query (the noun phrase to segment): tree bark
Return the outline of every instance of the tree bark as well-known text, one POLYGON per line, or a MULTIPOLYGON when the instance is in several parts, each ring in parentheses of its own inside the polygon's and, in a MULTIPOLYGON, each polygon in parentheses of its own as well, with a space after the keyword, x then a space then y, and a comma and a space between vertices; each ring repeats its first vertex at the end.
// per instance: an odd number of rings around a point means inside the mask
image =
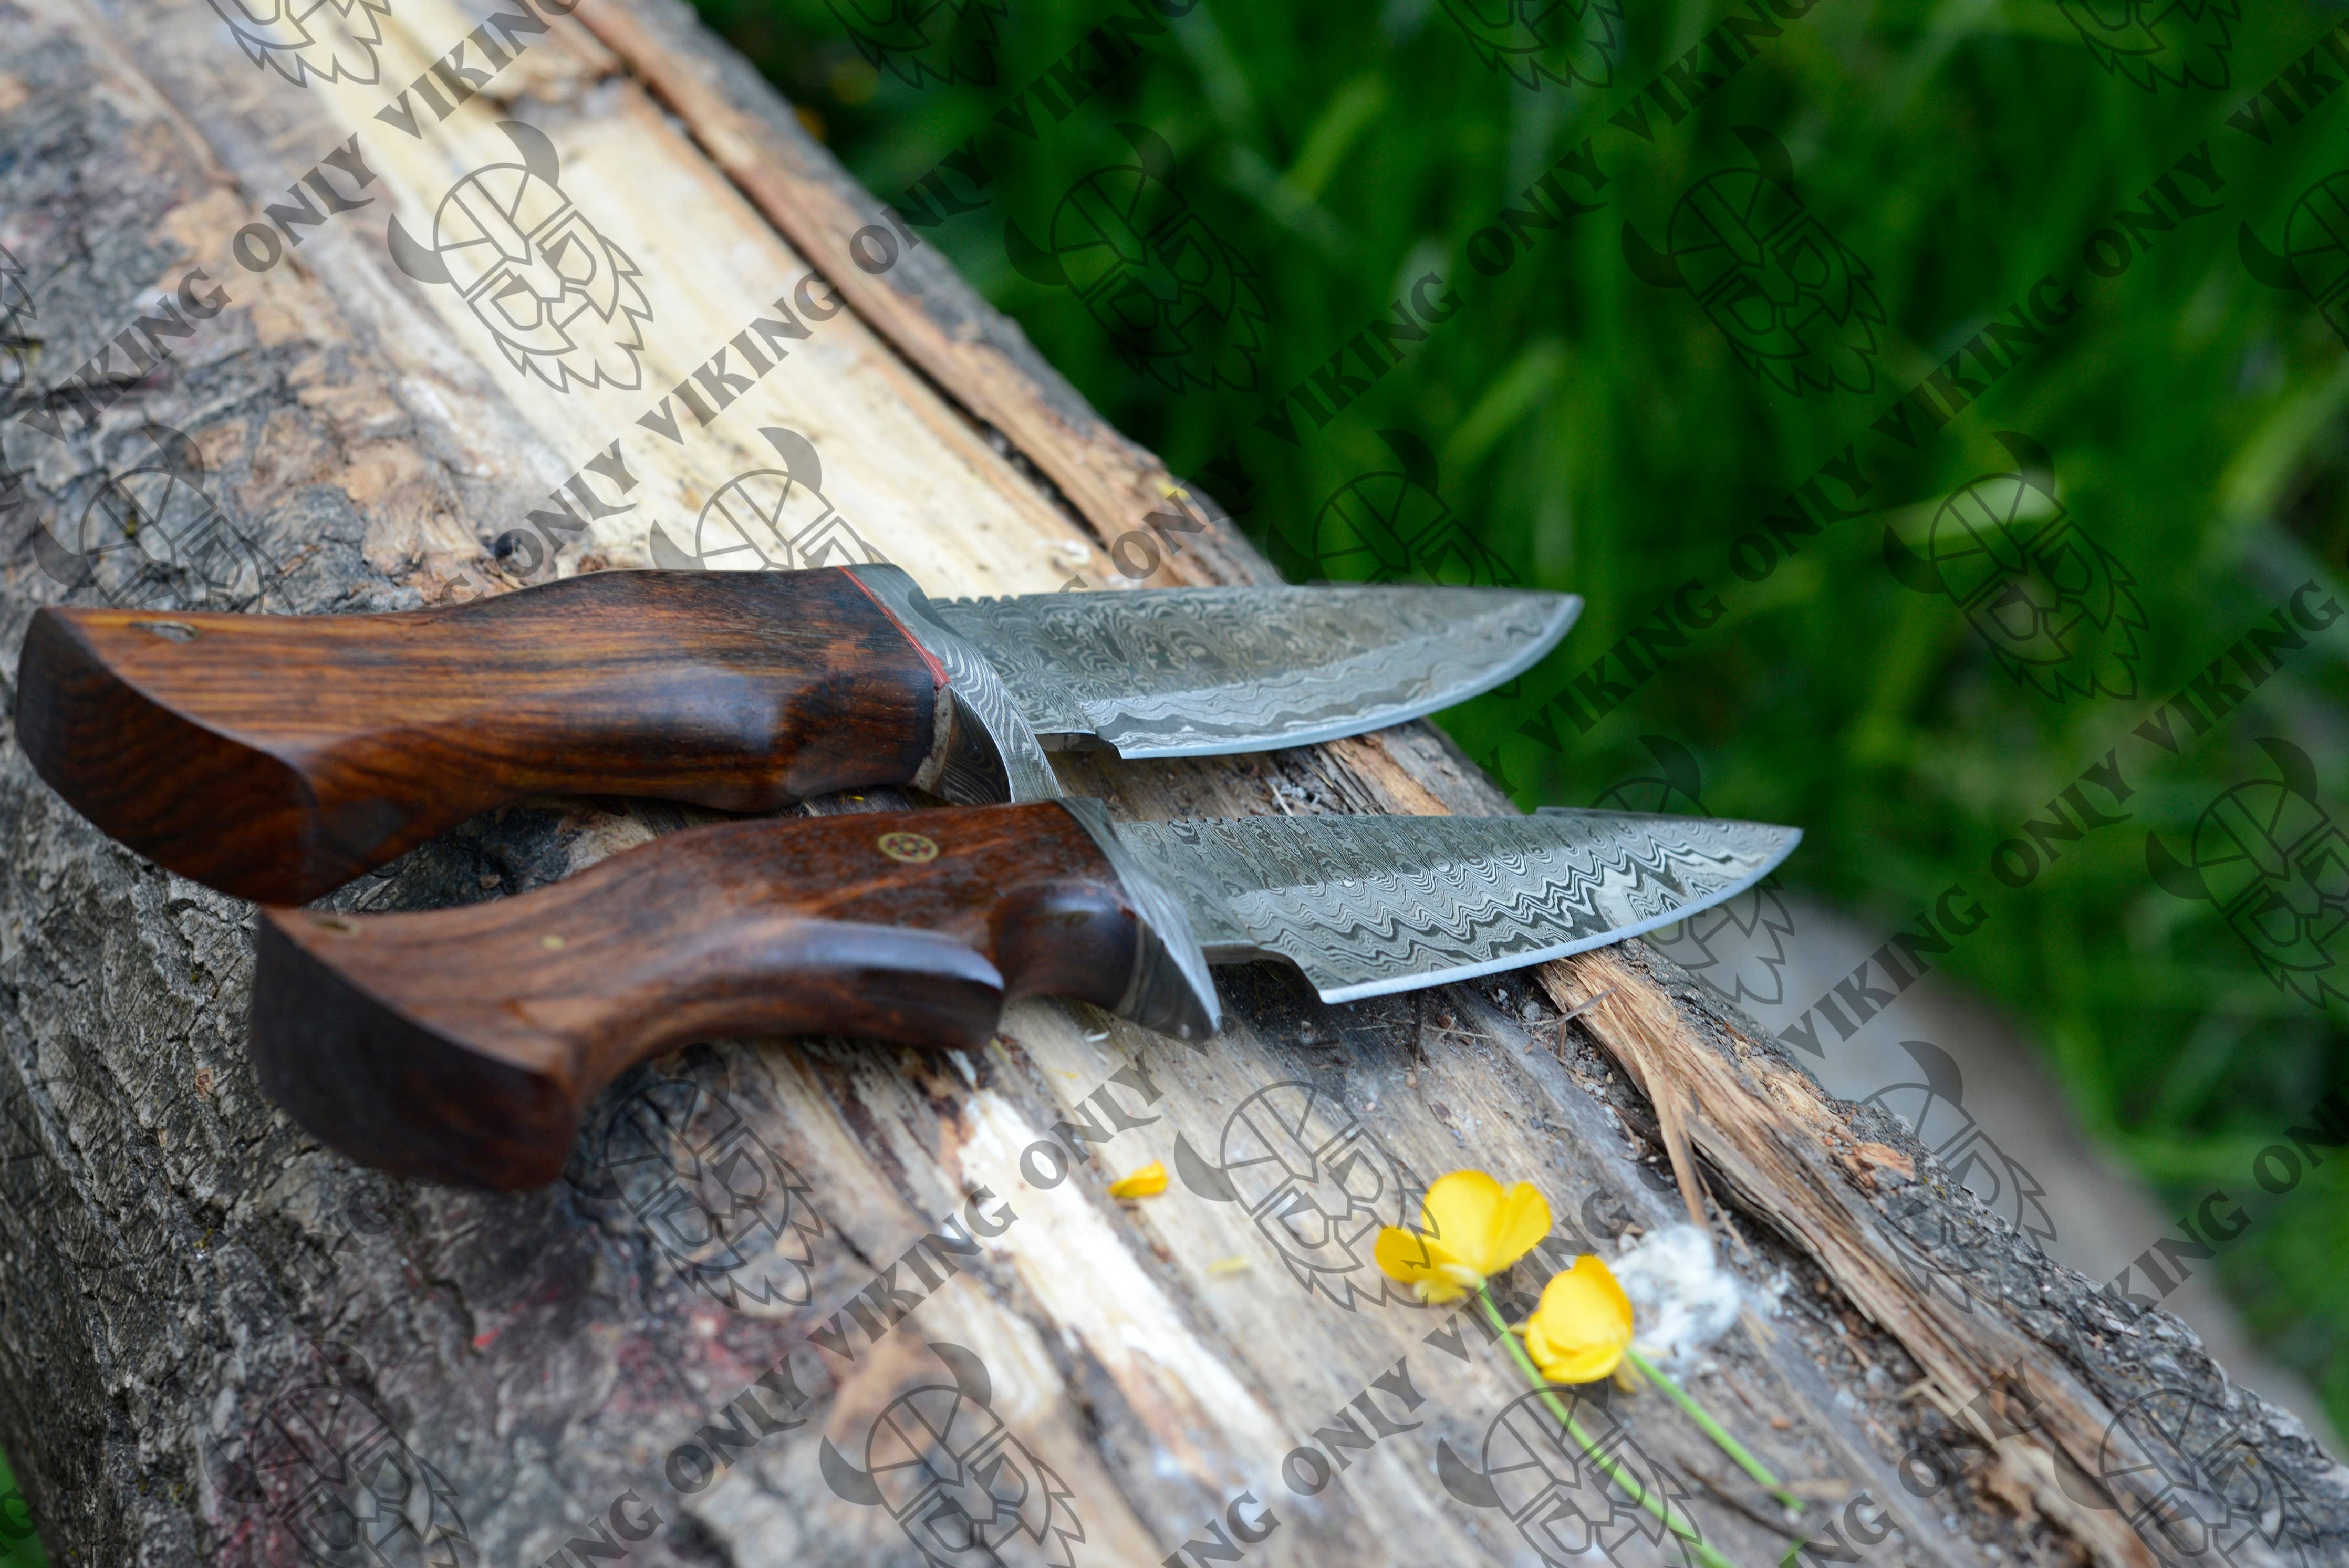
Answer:
MULTIPOLYGON (((2320 1563, 2349 1552, 2349 1481, 2292 1419, 2230 1385, 2180 1323, 2053 1266, 1882 1112, 1834 1101, 1755 1023, 1638 941, 1521 975, 1335 1009, 1269 968, 1223 971, 1229 1026, 1190 1048, 1076 1005, 1021 1003, 983 1054, 922 1053, 833 1039, 710 1042, 637 1071, 599 1106, 562 1183, 502 1198, 386 1179, 316 1146, 261 1097, 243 1052, 254 912, 116 848, 48 792, 0 735, 0 1438, 52 1552, 63 1563, 916 1563, 946 1527, 890 1463, 923 1411, 958 1410, 946 1444, 1005 1505, 994 1541, 1006 1563, 1568 1562, 1578 1531, 1622 1564, 1685 1559, 1647 1516, 1558 1451, 1551 1509, 1511 1458, 1540 1455, 1543 1415, 1475 1312, 1402 1298, 1370 1262, 1375 1226, 1414 1220, 1420 1187, 1460 1166, 1537 1183, 1558 1216, 1551 1247, 1496 1287, 1516 1313, 1554 1266, 1696 1217, 1748 1300, 1693 1390, 1805 1502, 1784 1511, 1657 1392, 1578 1395, 1578 1416, 1735 1563, 1777 1563, 1801 1539, 1816 1561, 2320 1563), (2195 1559, 2147 1519, 2190 1505, 2219 1531, 2195 1559), (1155 1159, 1176 1174, 1164 1196, 1121 1204, 1107 1183, 1155 1159)), ((926 245, 867 272, 851 247, 882 215, 766 87, 672 0, 599 0, 485 25, 438 0, 354 10, 334 47, 240 46, 212 9, 157 0, 0 0, 0 242, 24 270, 0 432, 0 677, 39 604, 108 601, 327 613, 450 602, 545 576, 723 550, 703 507, 733 479, 784 467, 770 429, 795 431, 822 461, 792 505, 799 551, 893 560, 945 595, 1130 587, 1106 551, 1168 503, 1164 467, 1112 431, 926 245), (566 351, 501 342, 467 301, 451 182, 496 164, 559 184, 614 292, 566 351), (420 283, 384 243, 391 218, 453 275, 420 283)), ((1429 726, 1303 750, 1181 763, 1061 757, 1065 782, 1126 816, 1512 809, 1429 726)), ((335 897, 337 908, 419 908, 519 892, 688 820, 635 802, 551 800, 483 817, 335 897)), ((1216 522, 1170 543, 1153 582, 1269 580, 1244 537, 1216 522)))

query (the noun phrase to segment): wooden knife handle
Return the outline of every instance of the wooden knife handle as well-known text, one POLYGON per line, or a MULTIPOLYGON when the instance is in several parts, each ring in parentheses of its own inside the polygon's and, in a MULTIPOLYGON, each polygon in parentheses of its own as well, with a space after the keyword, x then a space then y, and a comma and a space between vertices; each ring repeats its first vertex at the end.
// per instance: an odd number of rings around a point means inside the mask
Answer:
POLYGON ((671 835, 529 894, 450 909, 367 917, 285 909, 263 909, 252 1028, 254 1057, 264 1090, 320 1140, 374 1168, 445 1182, 512 1190, 546 1184, 562 1172, 588 1103, 629 1064, 695 1040, 734 1033, 839 1033, 918 1045, 973 1048, 985 1044, 1008 998, 1048 992, 1117 1007, 1134 981, 1145 940, 1133 907, 1104 853, 1067 809, 1045 804, 723 824, 671 835))
POLYGON ((913 782, 936 745, 942 671, 846 570, 767 574, 629 571, 592 574, 463 606, 393 614, 280 617, 44 607, 33 617, 20 665, 17 735, 41 776, 99 828, 168 868, 236 896, 269 902, 305 902, 487 808, 536 794, 640 794, 740 812, 776 810, 812 793, 913 782))

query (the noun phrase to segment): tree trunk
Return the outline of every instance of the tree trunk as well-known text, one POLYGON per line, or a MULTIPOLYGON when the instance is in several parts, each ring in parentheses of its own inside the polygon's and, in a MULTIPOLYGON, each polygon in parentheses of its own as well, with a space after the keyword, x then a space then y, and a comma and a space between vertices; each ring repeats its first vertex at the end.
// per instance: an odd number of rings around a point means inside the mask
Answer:
MULTIPOLYGON (((62 1563, 1558 1563, 1588 1542, 1625 1565, 1687 1555, 1570 1449, 1476 1311, 1401 1297, 1370 1261, 1376 1226, 1413 1220, 1421 1186, 1459 1166, 1538 1184, 1558 1216, 1551 1244, 1497 1287, 1511 1313, 1572 1252, 1609 1251, 1695 1214, 1743 1284, 1747 1306, 1691 1380, 1695 1394, 1804 1501, 1797 1521, 1655 1391, 1572 1393, 1577 1418, 1733 1563, 1769 1564, 1806 1539, 1813 1561, 2319 1563, 2349 1552, 2349 1484, 2293 1419, 2230 1385, 2182 1324, 2050 1264, 1883 1113, 1831 1101, 1762 1029, 1639 941, 1500 980, 1333 1009, 1270 968, 1223 971, 1228 1027, 1191 1048, 1072 1004, 1021 1003, 983 1054, 928 1053, 834 1039, 709 1043, 631 1074, 596 1109, 562 1183, 520 1198, 389 1181, 317 1147, 260 1096, 243 1051, 253 911, 114 847, 36 780, 10 733, 0 772, 0 1438, 51 1551, 62 1563), (960 1486, 918 1492, 902 1461, 947 1411, 960 1486), (1164 1196, 1121 1204, 1108 1181, 1156 1159, 1176 1176, 1164 1196)), ((1108 547, 1159 556, 1154 583, 1267 580, 1269 569, 1229 527, 1151 533, 1170 504, 1164 468, 1110 430, 926 246, 910 247, 761 82, 669 0, 509 6, 482 25, 440 0, 232 35, 219 13, 184 0, 0 0, 0 243, 24 269, 0 375, 0 676, 41 603, 108 602, 326 613, 445 603, 583 568, 749 559, 711 499, 788 496, 792 559, 887 558, 946 595, 1132 587, 1108 547), (442 204, 461 175, 487 176, 558 264, 599 266, 589 313, 528 335, 479 261, 499 202, 442 204)), ((1062 756, 1066 782, 1127 816, 1511 809, 1432 728, 1257 757, 1137 764, 1062 756)), ((515 893, 684 822, 688 814, 617 801, 544 801, 481 819, 336 897, 339 908, 415 908, 515 893)))

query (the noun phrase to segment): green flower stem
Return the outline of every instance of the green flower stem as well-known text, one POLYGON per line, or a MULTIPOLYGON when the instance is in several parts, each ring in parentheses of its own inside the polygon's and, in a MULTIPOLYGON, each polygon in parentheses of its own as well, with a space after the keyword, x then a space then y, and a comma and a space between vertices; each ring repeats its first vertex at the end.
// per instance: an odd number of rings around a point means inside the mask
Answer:
POLYGON ((1569 1437, 1638 1505, 1653 1514, 1671 1532, 1688 1543, 1705 1568, 1735 1568, 1719 1552, 1704 1542, 1693 1527, 1677 1517, 1670 1506, 1648 1490, 1613 1458, 1603 1453, 1556 1396, 1490 1298, 1488 1289, 1480 1286, 1475 1294, 1485 1314, 1507 1344, 1517 1365, 1569 1437))
POLYGON ((1732 1460, 1785 1506, 1800 1509, 1803 1503, 1679 1385, 1635 1348, 1626 1348, 1626 1357, 1645 1376, 1657 1384, 1675 1404, 1695 1422, 1732 1460))

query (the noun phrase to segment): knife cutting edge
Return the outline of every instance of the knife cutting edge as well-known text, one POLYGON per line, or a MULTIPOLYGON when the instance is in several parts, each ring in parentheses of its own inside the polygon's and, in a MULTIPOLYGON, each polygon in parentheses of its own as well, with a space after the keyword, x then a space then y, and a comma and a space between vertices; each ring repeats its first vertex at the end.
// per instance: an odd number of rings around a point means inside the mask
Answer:
POLYGON ((1800 830, 1727 820, 1583 811, 1503 818, 1323 816, 1113 824, 1097 801, 1061 799, 1028 805, 727 823, 670 835, 525 895, 444 910, 364 917, 281 908, 262 911, 253 1023, 254 1061, 265 1090, 316 1137, 365 1163, 407 1176, 510 1189, 543 1185, 561 1173, 588 1103, 630 1064, 692 1040, 732 1033, 837 1033, 928 1046, 982 1047, 1009 1000, 1031 993, 1080 997, 1159 1032, 1201 1041, 1221 1024, 1209 964, 1271 959, 1292 965, 1330 1002, 1469 979, 1604 945, 1682 919, 1731 898, 1766 876, 1800 841, 1800 830))
POLYGON ((1561 639, 1582 607, 1578 597, 1528 590, 1408 585, 1180 588, 931 601, 902 569, 880 564, 789 573, 622 571, 592 574, 461 606, 385 614, 283 617, 46 607, 33 617, 19 667, 16 735, 43 779, 108 834, 176 873, 257 902, 305 902, 491 807, 544 794, 646 794, 739 812, 771 812, 829 791, 906 784, 964 805, 1057 798, 1047 748, 1103 745, 1128 758, 1207 755, 1311 743, 1395 724, 1459 702, 1529 668, 1561 639))

